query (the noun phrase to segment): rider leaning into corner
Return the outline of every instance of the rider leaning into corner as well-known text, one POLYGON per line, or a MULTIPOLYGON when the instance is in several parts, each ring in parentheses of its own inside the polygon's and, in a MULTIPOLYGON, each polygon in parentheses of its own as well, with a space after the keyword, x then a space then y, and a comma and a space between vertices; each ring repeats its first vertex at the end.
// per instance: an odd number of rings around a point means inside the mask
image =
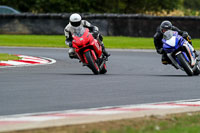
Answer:
POLYGON ((70 58, 76 58, 75 51, 75 50, 72 46, 72 39, 73 41, 72 35, 75 31, 77 29, 81 27, 82 26, 89 29, 89 30, 92 34, 95 39, 97 39, 102 47, 102 50, 103 54, 107 57, 111 55, 105 50, 105 48, 103 42, 103 38, 101 34, 100 35, 98 27, 95 26, 91 24, 87 21, 86 20, 82 20, 81 16, 79 14, 75 13, 71 15, 69 19, 69 24, 65 27, 64 32, 66 39, 65 43, 69 46, 69 50, 68 53, 70 58))
MULTIPOLYGON (((171 63, 170 59, 169 59, 164 51, 162 46, 163 46, 162 40, 163 38, 163 34, 168 30, 170 30, 177 31, 179 35, 180 35, 185 39, 192 45, 191 37, 189 36, 188 32, 184 31, 182 31, 176 27, 172 25, 172 23, 170 21, 167 20, 163 21, 157 29, 155 34, 154 37, 154 43, 156 50, 158 54, 162 54, 162 64, 168 65, 166 64, 171 64, 171 63)), ((198 56, 198 54, 195 50, 194 52, 196 56, 197 58, 198 56)))

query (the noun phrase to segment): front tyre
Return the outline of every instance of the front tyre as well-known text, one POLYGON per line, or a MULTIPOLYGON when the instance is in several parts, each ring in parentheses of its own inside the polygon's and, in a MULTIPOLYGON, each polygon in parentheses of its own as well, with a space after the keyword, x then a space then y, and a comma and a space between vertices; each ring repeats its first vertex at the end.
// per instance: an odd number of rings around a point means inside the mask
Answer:
POLYGON ((88 50, 85 54, 88 64, 88 66, 93 72, 93 73, 97 75, 98 73, 99 75, 99 67, 92 56, 91 57, 91 52, 89 51, 88 50))
POLYGON ((178 53, 177 58, 179 61, 182 67, 187 74, 188 76, 192 76, 193 75, 193 71, 189 64, 184 57, 183 54, 179 54, 178 53))

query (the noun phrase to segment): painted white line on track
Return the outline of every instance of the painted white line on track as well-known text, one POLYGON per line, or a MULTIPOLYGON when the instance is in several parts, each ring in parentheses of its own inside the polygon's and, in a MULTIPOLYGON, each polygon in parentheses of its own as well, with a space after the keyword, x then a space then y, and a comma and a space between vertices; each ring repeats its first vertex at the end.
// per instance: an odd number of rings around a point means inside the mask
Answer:
MULTIPOLYGON (((108 106, 95 108, 81 109, 68 110, 56 111, 43 112, 31 113, 18 114, 8 115, 0 116, 0 120, 1 118, 10 117, 18 117, 36 115, 45 115, 49 114, 64 113, 71 113, 81 111, 86 111, 99 110, 103 110, 107 109, 123 107, 126 108, 134 108, 132 107, 140 108, 138 107, 144 108, 145 106, 151 108, 155 107, 154 105, 159 105, 159 106, 156 106, 156 107, 160 107, 160 109, 165 109, 165 107, 168 107, 167 104, 168 103, 177 103, 181 104, 186 103, 192 104, 191 105, 195 103, 196 105, 196 102, 199 106, 200 104, 200 99, 191 99, 187 100, 183 100, 171 101, 160 102, 152 103, 140 104, 128 105, 124 105, 108 106), (166 104, 166 105, 167 106, 160 106, 161 105, 163 104, 166 104)), ((170 106, 172 109, 173 107, 170 106)), ((185 107, 183 106, 182 106, 181 107, 185 107)), ((181 106, 177 106, 179 107, 181 106)))
POLYGON ((56 60, 54 59, 43 57, 37 57, 22 55, 16 55, 22 58, 21 60, 14 60, 4 61, 0 61, 0 64, 4 64, 5 64, 5 66, 3 65, 2 66, 0 65, 0 69, 1 68, 16 67, 32 66, 43 65, 47 65, 51 64, 56 63, 56 60))
POLYGON ((37 115, 42 115, 51 114, 62 113, 66 112, 70 113, 79 111, 88 110, 88 111, 93 110, 97 110, 97 109, 101 110, 113 108, 117 108, 122 106, 126 108, 132 108, 133 106, 140 107, 149 106, 149 108, 152 104, 152 106, 156 104, 159 105, 159 104, 172 103, 189 103, 193 104, 195 103, 190 101, 195 101, 195 102, 200 104, 200 99, 188 99, 190 100, 186 100, 170 101, 160 102, 152 103, 140 104, 128 105, 124 105, 108 106, 95 108, 81 109, 68 110, 58 111, 41 112, 34 113, 30 113, 18 114, 8 115, 0 116, 0 119, 6 117, 20 117, 24 116, 37 115))
MULTIPOLYGON (((96 108, 83 109, 71 110, 58 111, 46 112, 32 113, 22 114, 10 115, 4 116, 0 116, 0 127, 2 122, 5 126, 5 122, 14 122, 18 123, 23 122, 35 122, 52 120, 59 119, 63 119, 69 117, 89 116, 90 115, 109 115, 125 113, 131 112, 135 112, 149 110, 159 110, 161 111, 167 109, 171 109, 191 107, 200 107, 200 99, 193 99, 189 100, 173 101, 167 102, 151 103, 145 104, 127 105, 115 106, 111 106, 96 108)), ((11 124, 13 123, 9 123, 7 124, 11 124)))
POLYGON ((44 121, 51 120, 55 120, 60 119, 60 117, 52 116, 45 117, 31 116, 24 116, 24 117, 10 118, 4 118, 0 120, 3 121, 20 121, 24 122, 22 121, 36 122, 44 121))
POLYGON ((19 62, 17 61, 8 60, 10 61, 1 61, 1 63, 11 64, 15 66, 16 65, 26 65, 30 63, 19 62))

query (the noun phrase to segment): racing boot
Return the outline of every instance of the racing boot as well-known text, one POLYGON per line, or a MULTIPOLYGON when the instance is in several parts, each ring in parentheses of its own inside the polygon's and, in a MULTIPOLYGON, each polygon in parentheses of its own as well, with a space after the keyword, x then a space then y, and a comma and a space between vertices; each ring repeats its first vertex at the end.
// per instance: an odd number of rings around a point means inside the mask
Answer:
POLYGON ((103 42, 101 42, 102 50, 103 53, 106 57, 107 59, 110 55, 106 50, 104 46, 103 42))
POLYGON ((102 51, 103 53, 106 57, 107 59, 110 55, 105 49, 104 43, 103 42, 103 38, 101 34, 98 34, 96 38, 102 47, 102 51))
POLYGON ((169 59, 165 53, 163 54, 162 55, 162 59, 161 57, 162 64, 166 65, 171 64, 172 64, 170 59, 169 59))
POLYGON ((169 64, 168 61, 162 60, 162 64, 166 65, 169 64))
MULTIPOLYGON (((190 44, 193 46, 191 38, 192 37, 188 35, 186 39, 189 43, 190 44)), ((198 61, 200 61, 199 57, 198 59, 199 55, 195 49, 193 50, 195 51, 193 51, 195 55, 195 57, 196 57, 198 61)))
POLYGON ((196 57, 198 61, 200 61, 199 56, 199 55, 196 50, 192 51, 194 52, 195 56, 196 57))
POLYGON ((163 55, 161 61, 162 59, 162 64, 165 65, 171 64, 174 68, 178 69, 180 69, 176 67, 170 60, 166 55, 163 55))
MULTIPOLYGON (((199 55, 195 49, 193 50, 195 51, 193 51, 195 55, 195 56, 199 62, 199 60, 198 55, 199 57, 199 55)), ((189 36, 188 35, 187 40, 189 43, 190 44, 192 45, 193 48, 192 40, 191 42, 191 37, 189 36)))
POLYGON ((200 56, 199 55, 196 50, 192 51, 194 52, 195 56, 196 57, 200 56))

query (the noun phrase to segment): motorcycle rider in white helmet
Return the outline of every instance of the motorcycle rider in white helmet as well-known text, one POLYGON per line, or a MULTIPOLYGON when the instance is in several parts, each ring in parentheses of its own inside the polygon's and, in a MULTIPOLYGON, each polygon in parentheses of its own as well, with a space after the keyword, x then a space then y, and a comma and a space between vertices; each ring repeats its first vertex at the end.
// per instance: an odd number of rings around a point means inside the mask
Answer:
POLYGON ((71 58, 77 58, 75 53, 75 49, 72 46, 72 39, 73 41, 72 35, 78 27, 82 26, 89 29, 89 30, 92 34, 94 38, 98 40, 102 47, 102 50, 103 54, 107 57, 111 55, 109 54, 108 53, 105 49, 103 42, 103 38, 101 34, 99 32, 98 27, 94 26, 87 21, 86 20, 82 20, 81 16, 79 14, 75 13, 71 15, 69 19, 69 24, 65 27, 64 32, 66 39, 65 43, 69 46, 69 51, 68 51, 70 59, 71 58))

